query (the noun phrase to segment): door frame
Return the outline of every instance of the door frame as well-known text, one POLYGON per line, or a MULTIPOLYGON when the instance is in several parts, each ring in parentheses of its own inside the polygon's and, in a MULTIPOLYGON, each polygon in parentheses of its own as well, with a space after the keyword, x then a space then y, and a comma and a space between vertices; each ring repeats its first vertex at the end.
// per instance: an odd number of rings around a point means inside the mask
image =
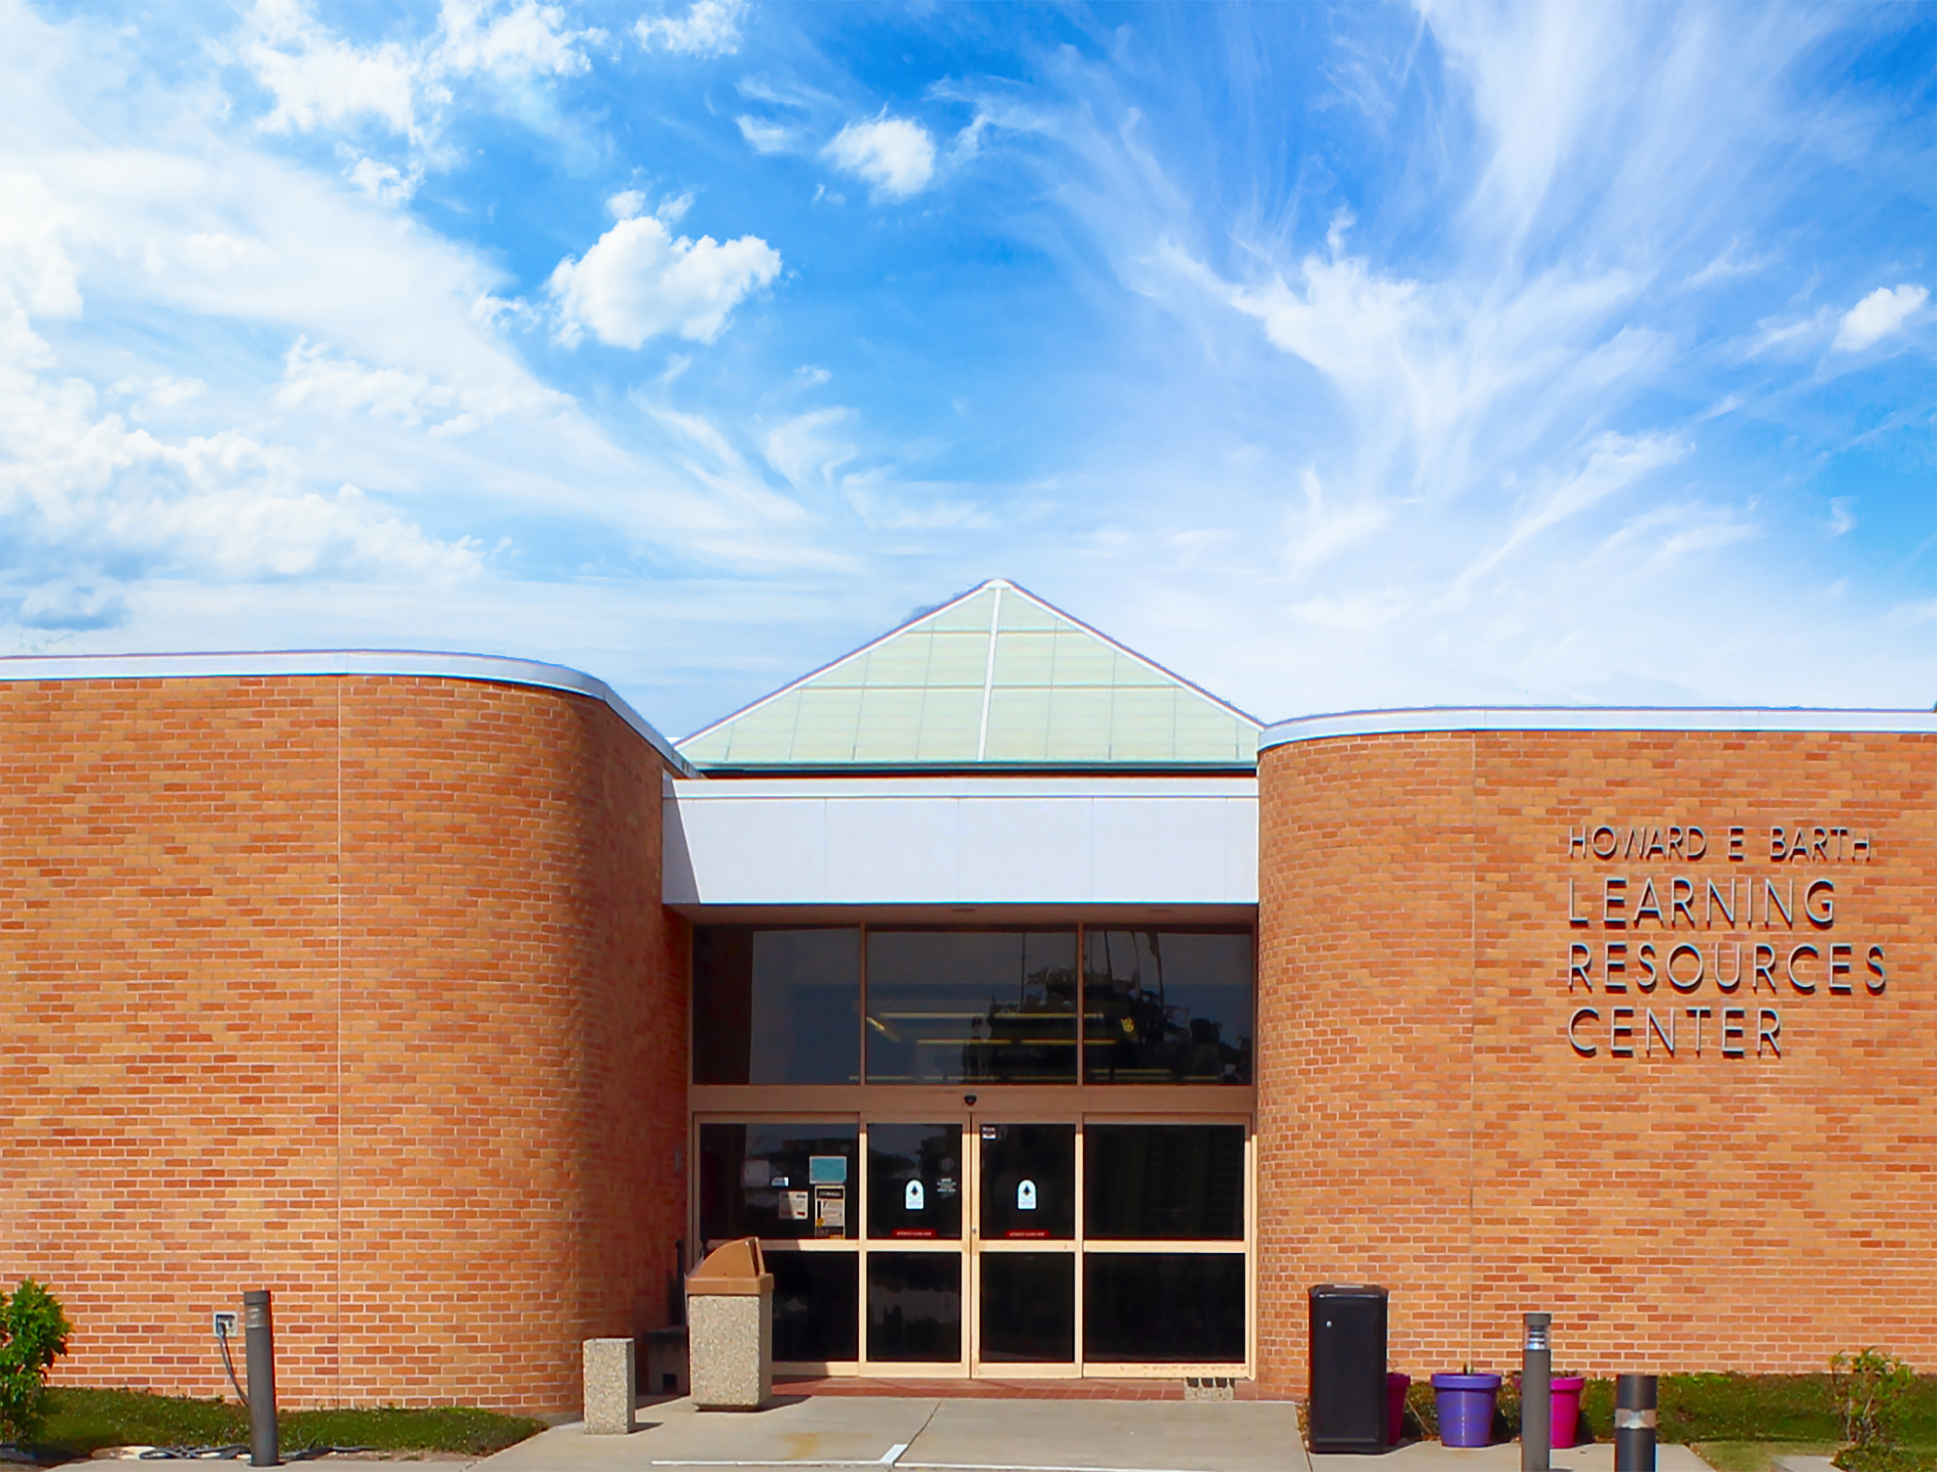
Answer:
POLYGON ((699 1222, 700 1127, 704 1124, 842 1124, 857 1128, 856 1191, 850 1206, 852 1238, 762 1241, 763 1252, 841 1252, 855 1256, 857 1271, 857 1356, 850 1360, 779 1363, 775 1370, 794 1375, 912 1379, 1008 1379, 1252 1377, 1257 1361, 1258 1156, 1252 1091, 1166 1087, 1111 1086, 1106 1088, 996 1089, 969 1105, 961 1089, 877 1090, 861 1108, 790 1107, 802 1089, 733 1089, 736 1099, 709 1099, 689 1114, 688 1196, 689 1240, 697 1244, 695 1264, 706 1248, 699 1222), (1245 1133, 1243 1236, 1237 1241, 1088 1241, 1085 1236, 1087 1126, 1093 1124, 1219 1124, 1241 1126, 1245 1133), (1085 1254, 1153 1251, 1241 1255, 1245 1261, 1245 1355, 1243 1363, 1108 1362, 1087 1360, 1084 1339, 1085 1254), (983 1124, 1067 1124, 1075 1126, 1075 1218, 1071 1239, 987 1245, 981 1241, 981 1130, 983 1124), (962 1233, 958 1239, 870 1239, 868 1127, 893 1123, 956 1125, 964 1132, 961 1162, 963 1201, 962 1233), (981 1261, 983 1252, 1067 1251, 1074 1259, 1074 1358, 1068 1363, 985 1362, 981 1358, 981 1261), (962 1355, 954 1362, 875 1361, 867 1354, 867 1260, 871 1251, 958 1254, 962 1273, 962 1355))

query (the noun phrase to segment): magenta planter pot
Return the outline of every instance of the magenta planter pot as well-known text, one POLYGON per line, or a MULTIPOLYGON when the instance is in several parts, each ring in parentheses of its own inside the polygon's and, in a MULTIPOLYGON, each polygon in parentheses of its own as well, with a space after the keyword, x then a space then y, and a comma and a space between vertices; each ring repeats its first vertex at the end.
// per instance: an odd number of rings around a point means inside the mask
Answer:
POLYGON ((1550 1382, 1551 1398, 1551 1448, 1564 1449, 1573 1447, 1577 1439, 1581 1397, 1585 1382, 1585 1376, 1554 1376, 1550 1382))
POLYGON ((1501 1378, 1495 1374, 1435 1374, 1432 1378, 1441 1443, 1446 1446, 1468 1448, 1488 1446, 1491 1442, 1492 1424, 1501 1378))

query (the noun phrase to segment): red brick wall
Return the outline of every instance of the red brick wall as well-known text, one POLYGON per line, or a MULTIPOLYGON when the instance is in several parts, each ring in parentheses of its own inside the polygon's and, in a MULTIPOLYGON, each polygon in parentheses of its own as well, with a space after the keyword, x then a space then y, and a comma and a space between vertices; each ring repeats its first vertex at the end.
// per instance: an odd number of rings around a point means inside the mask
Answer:
POLYGON ((212 1395, 224 1389, 207 1317, 256 1285, 275 1290, 280 1398, 289 1405, 391 1401, 558 1411, 576 1404, 579 1340, 661 1324, 684 1210, 686 925, 660 907, 660 757, 603 704, 560 692, 431 678, 293 677, 0 684, 0 969, 0 1057, 13 1123, 1 1138, 0 1277, 38 1276, 62 1297, 77 1328, 59 1380, 212 1395))
POLYGON ((1937 740, 1910 735, 1460 733, 1339 738, 1276 747, 1261 759, 1259 1374, 1269 1387, 1304 1393, 1306 1287, 1325 1280, 1374 1281, 1391 1287, 1391 1365, 1414 1374, 1517 1365, 1521 1312, 1554 1312, 1557 1364, 1574 1369, 1819 1371, 1834 1351, 1878 1343, 1928 1369, 1937 1365, 1930 1264, 1937 1259, 1937 1018, 1932 914, 1937 914, 1937 740), (1794 882, 1797 906, 1815 878, 1834 882, 1834 924, 1703 921, 1707 879, 1794 882), (1705 855, 1569 857, 1570 830, 1616 827, 1703 827, 1705 855), (1683 940, 1700 944, 1706 977, 1695 991, 1641 990, 1640 943, 1654 943, 1656 966, 1683 940), (1750 973, 1726 994, 1716 984, 1714 946, 1776 946, 1775 996, 1750 973), (1607 877, 1625 875, 1630 923, 1646 877, 1655 880, 1665 922, 1609 927, 1603 902, 1607 877), (1799 861, 1772 862, 1770 828, 1850 827, 1799 861), (1627 991, 1607 992, 1604 945, 1628 943, 1627 991), (1634 1007, 1633 1057, 1611 1054, 1613 1007, 1634 1007), (1848 994, 1829 991, 1829 945, 1851 944, 1848 994), (1723 1007, 1746 1009, 1741 1057, 1723 1053, 1723 1007), (1676 1014, 1675 1055, 1647 1032, 1646 1009, 1676 1014), (1865 986, 1867 946, 1883 945, 1888 979, 1880 995, 1865 986), (1781 1057, 1756 1037, 1761 1007, 1779 1012, 1781 1057), (1600 1009, 1579 1031, 1596 1056, 1577 1055, 1566 1029, 1578 1006, 1600 1009), (1591 994, 1569 972, 1574 942, 1592 946, 1591 994), (1825 953, 1797 961, 1808 996, 1787 982, 1782 965, 1798 943, 1825 953), (1697 1057, 1688 1007, 1711 1007, 1697 1057), (1695 887, 1689 911, 1671 909, 1677 875, 1695 887), (1743 860, 1726 857, 1729 825, 1744 828, 1743 860))

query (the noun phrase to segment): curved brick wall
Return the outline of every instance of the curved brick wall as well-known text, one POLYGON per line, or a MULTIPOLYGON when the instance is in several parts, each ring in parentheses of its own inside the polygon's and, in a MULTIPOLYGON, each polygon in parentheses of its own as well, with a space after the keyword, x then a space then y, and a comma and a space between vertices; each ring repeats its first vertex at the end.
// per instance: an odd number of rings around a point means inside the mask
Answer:
MULTIPOLYGON (((1274 747, 1261 756, 1259 1375, 1269 1388, 1305 1392, 1305 1287, 1321 1281, 1374 1281, 1392 1288, 1392 1367, 1413 1373, 1517 1366, 1521 1312, 1554 1312, 1557 1362, 1571 1369, 1820 1371, 1833 1351, 1879 1343, 1927 1369, 1937 1365, 1928 1264, 1937 1259, 1937 956, 1931 916, 1937 913, 1937 740, 1921 735, 1525 733, 1340 736, 1274 747), (1751 878, 1793 888, 1797 910, 1817 879, 1836 908, 1827 927, 1764 905, 1749 924, 1742 906, 1751 878), (1703 982, 1684 994, 1639 966, 1647 942, 1658 967, 1684 941, 1703 953, 1703 982), (1777 954, 1766 984, 1750 974, 1723 992, 1713 969, 1736 941, 1777 954), (1772 859, 1771 827, 1809 830, 1802 858, 1772 859), (1706 905, 1709 878, 1738 906, 1734 924, 1706 905), (1729 1006, 1745 1008, 1741 1038, 1717 1036, 1729 1006), (1883 946, 1881 994, 1866 966, 1869 945, 1883 946), (1698 1055, 1689 1007, 1710 1007, 1698 1055), (1779 1036, 1758 1037, 1763 1007, 1778 1012, 1779 1036), (1728 827, 1743 828, 1742 859, 1728 858, 1728 827), (1676 1030, 1672 1057, 1645 1019, 1676 1030), (1658 924, 1644 902, 1651 877, 1664 915, 1658 924), (1607 986, 1607 944, 1626 968, 1607 986)), ((1691 981, 1696 958, 1682 953, 1676 975, 1691 981)))
POLYGON ((575 694, 449 679, 347 676, 63 681, 0 685, 0 893, 0 1059, 13 1121, 1 1141, 0 1276, 37 1275, 60 1293, 77 1328, 59 1380, 207 1395, 224 1391, 208 1315, 257 1285, 274 1289, 283 1403, 456 1402, 532 1411, 576 1405, 579 1340, 662 1324, 683 1211, 680 1157, 685 1131, 685 925, 660 907, 660 757, 604 704, 575 694))

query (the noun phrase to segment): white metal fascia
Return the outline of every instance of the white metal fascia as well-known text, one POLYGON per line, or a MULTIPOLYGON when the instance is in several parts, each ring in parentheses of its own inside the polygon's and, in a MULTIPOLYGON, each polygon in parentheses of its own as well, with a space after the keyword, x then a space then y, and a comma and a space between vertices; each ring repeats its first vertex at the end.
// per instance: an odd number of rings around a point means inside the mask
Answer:
POLYGON ((1279 722, 1267 727, 1260 739, 1260 750, 1302 742, 1354 736, 1470 732, 1512 732, 1821 733, 1937 734, 1937 711, 1735 707, 1555 707, 1445 707, 1359 711, 1311 716, 1279 722))
POLYGON ((1257 783, 1255 778, 940 778, 669 780, 665 785, 665 902, 680 906, 851 906, 929 904, 1158 904, 1251 905, 1256 904, 1257 783))
POLYGON ((422 651, 326 650, 318 651, 185 653, 181 654, 22 656, 0 658, 0 682, 328 676, 428 677, 559 690, 602 701, 683 776, 694 769, 656 729, 601 679, 560 665, 508 657, 422 651))

